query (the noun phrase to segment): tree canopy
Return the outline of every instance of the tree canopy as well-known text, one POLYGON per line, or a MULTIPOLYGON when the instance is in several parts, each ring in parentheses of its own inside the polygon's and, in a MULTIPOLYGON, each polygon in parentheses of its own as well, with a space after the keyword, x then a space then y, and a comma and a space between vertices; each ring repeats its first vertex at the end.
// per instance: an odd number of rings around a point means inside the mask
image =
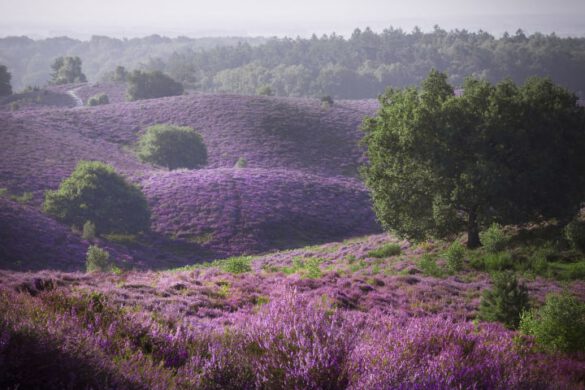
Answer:
POLYGON ((138 145, 138 155, 142 161, 164 166, 171 170, 179 168, 184 168, 193 169, 203 167, 207 162, 207 149, 200 134, 196 132, 193 128, 170 125, 161 124, 148 127, 145 133, 141 138, 138 145))
POLYGON ((66 57, 60 57, 55 60, 51 66, 53 72, 51 75, 53 84, 65 84, 82 82, 86 82, 88 80, 82 71, 82 60, 78 57, 64 56, 66 57))
POLYGON ((45 212, 56 217, 63 222, 74 225, 79 228, 89 221, 95 224, 97 233, 135 233, 149 229, 150 215, 146 200, 140 189, 129 183, 110 166, 99 161, 80 161, 69 177, 62 182, 58 190, 46 192, 44 206, 45 212))
POLYGON ((566 222, 576 214, 585 198, 585 110, 577 105, 576 96, 547 79, 533 78, 520 87, 508 79, 496 85, 473 78, 466 79, 462 96, 456 96, 444 73, 432 71, 420 88, 390 89, 380 97, 381 107, 375 117, 366 119, 364 126, 369 163, 364 169, 366 183, 371 192, 377 216, 385 227, 407 237, 421 239, 431 236, 443 237, 462 230, 467 230, 469 247, 480 246, 479 229, 494 222, 506 224, 555 219, 566 222))
POLYGON ((11 78, 11 74, 8 71, 6 66, 4 65, 0 65, 0 96, 7 96, 12 94, 12 88, 10 82, 11 78))
POLYGON ((127 76, 128 87, 127 92, 128 100, 137 100, 179 95, 183 94, 184 90, 182 85, 160 71, 145 72, 138 70, 136 70, 128 75, 127 76))

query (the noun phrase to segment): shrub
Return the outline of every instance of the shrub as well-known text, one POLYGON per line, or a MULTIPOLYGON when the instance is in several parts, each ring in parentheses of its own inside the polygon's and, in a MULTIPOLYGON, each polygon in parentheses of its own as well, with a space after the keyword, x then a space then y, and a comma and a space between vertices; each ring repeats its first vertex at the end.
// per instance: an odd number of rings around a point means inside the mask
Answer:
POLYGON ((521 319, 520 328, 522 332, 534 336, 536 342, 542 349, 552 352, 585 352, 585 303, 580 301, 575 297, 566 293, 561 294, 549 294, 544 305, 540 309, 531 311, 524 314, 521 319))
POLYGON ((564 229, 564 236, 574 249, 585 252, 585 222, 575 220, 566 225, 564 229))
POLYGON ((273 92, 269 85, 263 85, 257 89, 257 95, 264 96, 273 96, 273 92))
POLYGON ((247 166, 247 160, 245 158, 241 157, 240 156, 234 166, 236 168, 246 168, 247 166))
POLYGON ((19 203, 24 204, 28 203, 29 202, 33 199, 33 194, 30 192, 25 192, 20 195, 13 195, 12 194, 11 199, 19 203))
POLYGON ((234 274, 239 274, 249 272, 252 270, 250 265, 251 261, 251 257, 245 256, 238 257, 232 257, 221 261, 220 267, 223 271, 228 272, 234 274))
POLYGON ((107 94, 102 93, 93 96, 88 99, 87 105, 90 106, 96 106, 100 105, 109 104, 109 99, 107 94))
POLYGON ((526 287, 518 282, 513 272, 505 272, 493 275, 493 288, 485 291, 480 303, 479 312, 479 319, 493 322, 495 321, 500 322, 510 328, 517 328, 520 321, 520 317, 521 313, 529 308, 529 299, 526 287))
POLYGON ((437 265, 436 260, 432 255, 428 254, 424 254, 419 262, 419 266, 423 274, 428 276, 439 277, 443 276, 443 272, 439 266, 437 265))
POLYGON ((146 72, 136 70, 127 76, 128 87, 127 92, 127 96, 128 100, 132 101, 144 99, 157 98, 169 96, 174 96, 183 94, 184 90, 182 84, 174 80, 160 71, 146 72))
POLYGON ((149 226, 150 214, 145 197, 137 187, 129 183, 109 165, 95 161, 80 161, 72 174, 62 182, 58 190, 46 192, 43 208, 46 213, 54 216, 61 221, 79 228, 87 221, 92 221, 95 225, 97 234, 113 232, 120 233, 134 233, 147 230, 149 226))
POLYGON ((95 245, 91 245, 88 249, 86 257, 86 272, 108 272, 112 269, 112 265, 109 259, 110 254, 106 250, 102 249, 95 245))
POLYGON ((320 98, 320 99, 322 107, 327 108, 328 108, 334 104, 334 101, 332 97, 330 96, 324 96, 320 98))
POLYGON ((83 226, 82 237, 83 239, 87 240, 91 240, 95 239, 96 235, 96 228, 94 223, 90 221, 86 221, 83 226))
POLYGON ((141 138, 138 144, 138 156, 142 161, 165 166, 171 170, 179 168, 184 168, 193 169, 203 167, 207 162, 207 149, 200 134, 190 127, 185 127, 160 124, 148 127, 145 133, 141 138))
POLYGON ((447 265, 450 271, 455 272, 460 271, 463 267, 464 263, 465 249, 463 245, 458 241, 454 241, 447 250, 445 254, 447 261, 447 265))
POLYGON ((395 243, 388 243, 376 249, 369 251, 367 255, 370 257, 381 258, 399 255, 401 251, 400 245, 395 243))
POLYGON ((495 253, 503 250, 508 241, 508 237, 499 224, 494 223, 486 230, 480 234, 480 239, 484 247, 487 251, 491 253, 495 253))
POLYGON ((51 67, 54 72, 51 75, 52 79, 51 84, 64 84, 82 82, 86 82, 87 80, 86 76, 82 72, 82 60, 78 57, 65 56, 65 57, 56 58, 51 67))
POLYGON ((509 252, 501 252, 497 253, 488 253, 482 258, 484 269, 488 271, 501 271, 513 268, 514 264, 512 256, 509 252))

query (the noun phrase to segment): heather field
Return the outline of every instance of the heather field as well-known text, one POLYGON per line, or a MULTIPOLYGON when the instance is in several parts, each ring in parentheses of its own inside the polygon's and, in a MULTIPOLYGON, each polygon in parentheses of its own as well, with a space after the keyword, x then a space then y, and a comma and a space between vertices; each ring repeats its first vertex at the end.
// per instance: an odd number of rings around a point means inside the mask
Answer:
POLYGON ((359 126, 364 116, 374 113, 376 101, 342 101, 324 107, 318 99, 251 97, 231 95, 190 95, 135 102, 123 102, 124 86, 117 84, 92 85, 73 84, 48 87, 48 93, 68 97, 69 107, 38 105, 0 113, 3 143, 0 147, 0 187, 4 191, 2 230, 2 262, 7 268, 29 270, 49 266, 64 270, 83 269, 85 252, 89 243, 40 212, 44 191, 56 188, 81 159, 107 162, 144 190, 152 212, 152 232, 138 237, 121 237, 102 238, 101 245, 121 256, 128 267, 153 268, 236 255, 302 246, 381 231, 370 208, 369 195, 358 178, 358 168, 364 160, 362 148, 358 144, 361 134, 359 126), (133 147, 146 127, 158 123, 167 123, 193 127, 201 133, 208 150, 208 163, 204 170, 171 172, 139 161, 133 147), (77 107, 67 92, 72 93, 86 103, 89 97, 102 92, 112 97, 110 104, 96 107, 77 107), (238 161, 245 161, 245 167, 234 167, 238 161))
MULTIPOLYGON (((126 103, 123 85, 75 83, 29 92, 17 108, 10 101, 0 102, 0 382, 0 388, 23 389, 585 389, 585 368, 583 315, 546 340, 519 328, 519 312, 547 307, 551 297, 570 296, 576 307, 585 300, 585 261, 582 251, 568 244, 558 227, 548 222, 504 227, 495 225, 482 234, 483 248, 464 248, 466 237, 453 234, 449 240, 407 241, 392 233, 384 233, 373 211, 371 197, 358 172, 366 161, 360 124, 379 108, 376 100, 323 102, 319 99, 195 93, 126 103), (46 191, 57 189, 81 160, 99 160, 112 166, 143 193, 150 215, 148 228, 135 233, 95 232, 96 227, 69 226, 42 209, 46 191), (196 169, 169 169, 141 161, 136 141, 154 123, 196 128, 207 148, 207 164, 196 169), (498 287, 498 275, 515 275, 492 306, 509 317, 485 318, 485 302, 498 287), (110 103, 88 108, 88 99, 101 93, 109 95, 110 103), (525 306, 517 307, 518 294, 526 297, 525 306), (511 315, 515 324, 505 323, 511 315)), ((565 319, 568 315, 561 310, 552 313, 565 319)))
MULTIPOLYGON (((448 273, 443 262, 444 242, 429 242, 416 246, 383 234, 255 257, 240 257, 166 271, 83 274, 48 271, 33 273, 1 272, 0 312, 3 318, 0 353, 5 369, 0 376, 0 384, 21 384, 23 388, 57 388, 204 389, 235 388, 358 389, 384 388, 583 389, 585 368, 582 356, 544 353, 528 338, 495 323, 474 322, 482 291, 490 286, 488 273, 474 271, 469 258, 461 272, 448 273), (431 276, 420 259, 435 255, 441 276, 431 276), (392 255, 379 255, 378 250, 390 246, 397 248, 392 255)), ((537 277, 524 277, 534 304, 543 303, 545 294, 566 289, 585 299, 584 281, 561 283, 537 277)))

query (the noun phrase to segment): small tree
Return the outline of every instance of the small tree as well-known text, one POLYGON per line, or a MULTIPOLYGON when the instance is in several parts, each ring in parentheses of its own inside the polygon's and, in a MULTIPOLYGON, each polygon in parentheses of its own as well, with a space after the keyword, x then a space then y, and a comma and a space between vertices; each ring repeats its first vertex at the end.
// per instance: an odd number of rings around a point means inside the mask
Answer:
POLYGON ((127 92, 127 98, 131 101, 144 99, 157 98, 169 96, 174 96, 183 94, 184 90, 182 84, 174 80, 160 71, 146 72, 136 70, 127 76, 128 87, 127 92))
POLYGON ((12 94, 12 88, 10 83, 11 79, 11 75, 8 71, 6 66, 4 65, 0 65, 0 96, 7 96, 12 94))
POLYGON ((91 245, 88 249, 86 256, 86 272, 90 273, 93 272, 107 272, 112 269, 112 265, 109 259, 109 252, 95 245, 91 245))
POLYGON ((529 309, 529 299, 526 287, 518 282, 515 276, 512 272, 506 272, 495 274, 493 278, 494 285, 491 290, 486 290, 480 302, 479 315, 480 319, 486 321, 495 321, 504 323, 508 328, 517 328, 519 324, 522 312, 529 309))
POLYGON ((180 168, 197 169, 207 164, 207 149, 200 134, 190 127, 185 127, 160 124, 149 127, 141 138, 138 145, 138 156, 142 161, 164 166, 171 170, 180 168))
POLYGON ((149 226, 150 214, 145 197, 137 187, 129 183, 110 166, 96 161, 80 161, 72 174, 62 182, 58 190, 46 192, 44 206, 45 212, 64 222, 80 228, 87 221, 92 221, 95 225, 96 234, 111 233, 134 233, 147 230, 149 226))
POLYGON ((372 194, 375 212, 384 226, 410 238, 423 239, 429 236, 445 237, 462 230, 467 230, 469 248, 481 245, 479 234, 480 228, 496 222, 517 224, 554 218, 566 222, 579 211, 585 189, 585 110, 577 105, 577 97, 546 79, 531 78, 522 88, 507 80, 495 86, 475 79, 466 80, 462 97, 455 96, 445 74, 433 71, 423 83, 421 89, 388 90, 380 99, 381 107, 376 117, 366 119, 364 126, 369 164, 364 170, 366 183, 372 194))
POLYGON ((51 66, 52 70, 53 70, 51 83, 59 85, 60 84, 65 84, 82 82, 86 82, 87 80, 86 76, 82 72, 82 60, 78 57, 73 57, 68 56, 64 57, 60 57, 55 60, 51 66))

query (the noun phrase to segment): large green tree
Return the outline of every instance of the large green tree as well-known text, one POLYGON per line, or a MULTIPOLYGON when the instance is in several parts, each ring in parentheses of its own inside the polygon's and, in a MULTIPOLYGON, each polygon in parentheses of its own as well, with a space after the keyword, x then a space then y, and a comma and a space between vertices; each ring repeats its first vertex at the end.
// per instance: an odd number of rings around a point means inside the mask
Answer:
POLYGON ((377 216, 385 227, 407 237, 421 239, 431 236, 445 236, 463 230, 467 231, 469 248, 481 245, 478 232, 482 227, 495 221, 503 224, 555 219, 564 223, 575 215, 585 197, 585 110, 578 106, 576 96, 547 79, 533 78, 520 87, 508 80, 495 85, 472 78, 465 80, 463 96, 455 96, 445 74, 433 70, 419 89, 389 90, 379 98, 381 106, 376 116, 365 120, 364 127, 369 163, 364 170, 366 183, 371 192, 377 216))
POLYGON ((80 161, 72 174, 62 182, 58 190, 46 192, 44 206, 45 212, 64 222, 81 228, 88 220, 94 223, 98 233, 135 233, 149 229, 150 215, 146 200, 140 189, 129 183, 110 166, 99 161, 80 161))
POLYGON ((7 96, 12 94, 12 88, 10 82, 11 78, 11 74, 8 71, 6 66, 4 65, 0 65, 0 96, 7 96))
POLYGON ((56 84, 65 84, 82 82, 86 82, 88 80, 82 71, 82 60, 78 57, 64 56, 66 57, 60 57, 56 59, 51 66, 53 72, 51 75, 52 78, 51 83, 56 84))

